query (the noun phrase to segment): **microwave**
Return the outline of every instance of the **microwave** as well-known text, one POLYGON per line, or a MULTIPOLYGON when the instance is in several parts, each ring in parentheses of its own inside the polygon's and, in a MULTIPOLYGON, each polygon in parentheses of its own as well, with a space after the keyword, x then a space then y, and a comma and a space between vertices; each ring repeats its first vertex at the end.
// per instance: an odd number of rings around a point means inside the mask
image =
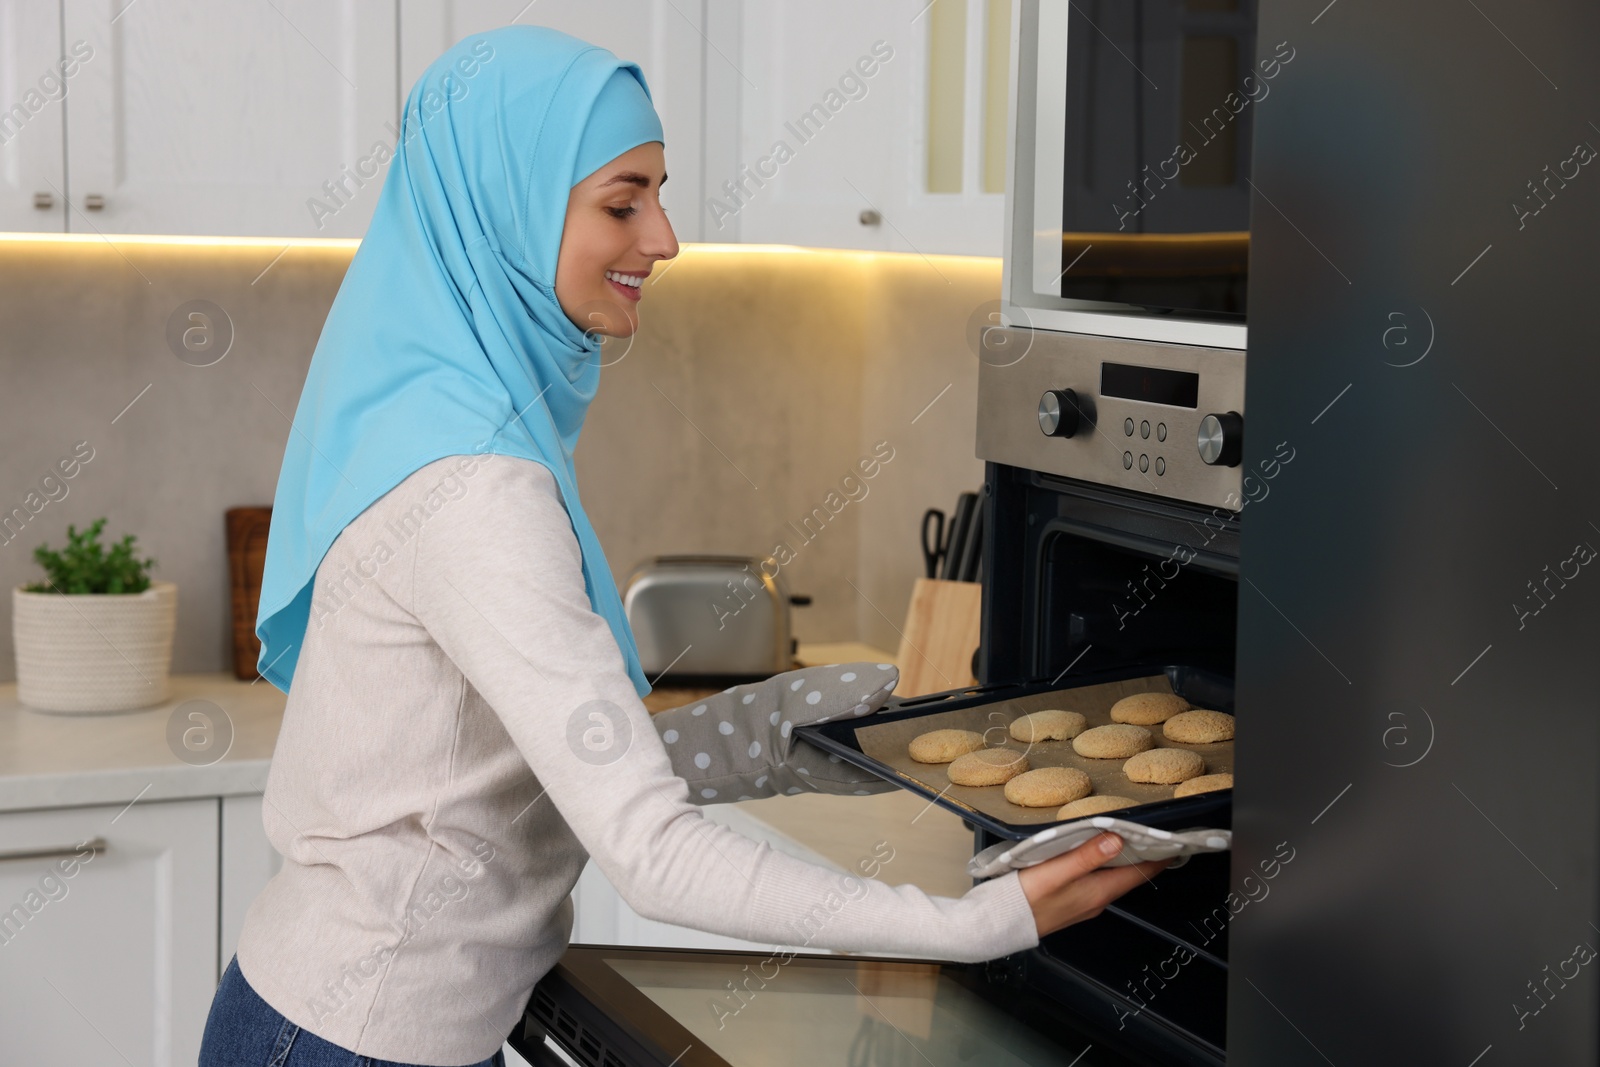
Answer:
POLYGON ((1007 326, 1239 350, 1245 349, 1251 201, 1251 146, 1254 115, 1295 58, 1292 46, 1257 50, 1257 0, 1018 0, 1013 40, 1011 120, 1002 316, 1007 326))

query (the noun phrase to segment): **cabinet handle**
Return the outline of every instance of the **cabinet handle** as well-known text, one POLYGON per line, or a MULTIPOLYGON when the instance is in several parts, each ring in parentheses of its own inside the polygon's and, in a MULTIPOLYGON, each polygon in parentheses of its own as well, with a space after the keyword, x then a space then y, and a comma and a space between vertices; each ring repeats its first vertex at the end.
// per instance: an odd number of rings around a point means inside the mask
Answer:
POLYGON ((64 858, 77 855, 86 850, 96 855, 106 852, 107 844, 104 838, 95 837, 80 844, 41 849, 0 852, 0 862, 64 858))
POLYGON ((36 192, 33 197, 33 205, 35 209, 43 210, 47 210, 53 207, 54 203, 54 198, 52 192, 36 192))
POLYGON ((98 211, 103 209, 105 205, 105 198, 100 194, 87 194, 84 199, 84 209, 92 211, 98 211))
POLYGON ((874 209, 863 209, 860 213, 858 218, 861 225, 866 226, 876 226, 882 223, 882 216, 880 212, 874 209))

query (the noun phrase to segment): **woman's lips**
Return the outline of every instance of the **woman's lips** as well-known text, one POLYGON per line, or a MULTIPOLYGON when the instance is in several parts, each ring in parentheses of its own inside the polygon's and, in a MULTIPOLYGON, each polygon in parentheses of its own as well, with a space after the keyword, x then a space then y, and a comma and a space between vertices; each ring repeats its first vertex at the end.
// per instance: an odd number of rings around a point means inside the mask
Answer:
POLYGON ((614 290, 622 294, 629 300, 633 302, 639 301, 642 297, 642 287, 635 287, 620 283, 607 277, 606 281, 614 290))

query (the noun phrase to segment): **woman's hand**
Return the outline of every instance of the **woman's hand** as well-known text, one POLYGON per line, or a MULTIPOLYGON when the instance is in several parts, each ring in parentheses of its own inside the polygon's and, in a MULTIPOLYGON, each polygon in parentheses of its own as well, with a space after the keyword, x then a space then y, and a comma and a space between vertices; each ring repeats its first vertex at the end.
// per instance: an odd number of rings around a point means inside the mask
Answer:
POLYGON ((1039 864, 1018 870, 1021 886, 1034 914, 1037 932, 1041 938, 1066 926, 1098 916, 1109 903, 1141 884, 1170 864, 1171 860, 1154 861, 1105 869, 1099 869, 1122 849, 1123 841, 1117 834, 1105 833, 1092 838, 1077 848, 1039 864))

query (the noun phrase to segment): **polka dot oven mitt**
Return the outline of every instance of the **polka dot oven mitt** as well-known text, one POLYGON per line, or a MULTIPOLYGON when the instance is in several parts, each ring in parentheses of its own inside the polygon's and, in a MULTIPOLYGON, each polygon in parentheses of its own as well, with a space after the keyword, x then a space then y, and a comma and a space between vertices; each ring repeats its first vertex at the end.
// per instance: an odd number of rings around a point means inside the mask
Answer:
POLYGON ((862 796, 891 790, 897 787, 799 739, 794 728, 837 718, 866 716, 882 708, 898 682, 898 670, 891 664, 857 662, 796 669, 759 682, 742 684, 698 701, 657 713, 652 719, 669 755, 675 773, 689 783, 691 800, 697 803, 717 803, 810 791, 862 796))

